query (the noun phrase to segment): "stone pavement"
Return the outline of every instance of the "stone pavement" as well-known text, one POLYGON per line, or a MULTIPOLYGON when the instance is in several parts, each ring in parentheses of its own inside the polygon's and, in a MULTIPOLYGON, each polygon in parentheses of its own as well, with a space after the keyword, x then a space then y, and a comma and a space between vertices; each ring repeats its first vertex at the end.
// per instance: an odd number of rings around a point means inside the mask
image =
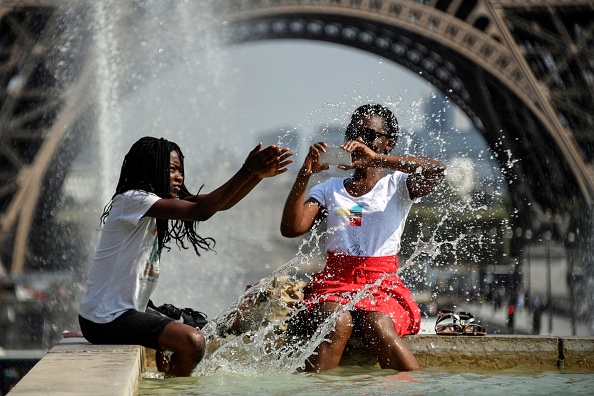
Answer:
MULTIPOLYGON (((576 332, 573 334, 571 323, 569 316, 554 314, 552 318, 552 329, 549 329, 549 312, 543 312, 541 319, 541 327, 539 335, 549 335, 561 337, 573 336, 588 337, 593 336, 594 332, 585 322, 576 321, 576 332)), ((489 323, 497 327, 506 328, 508 319, 507 306, 497 310, 494 309, 492 304, 482 304, 475 303, 471 304, 459 304, 455 311, 470 312, 486 326, 489 334, 497 333, 489 330, 489 323)), ((522 310, 517 310, 514 314, 514 333, 521 334, 532 334, 532 314, 526 307, 522 310)))
MULTIPOLYGON (((488 334, 503 334, 532 335, 532 315, 528 309, 517 310, 514 315, 514 328, 512 332, 507 326, 508 315, 506 306, 496 311, 491 304, 485 304, 473 303, 471 304, 461 304, 455 307, 455 312, 469 312, 473 314, 487 330, 488 334)), ((553 315, 552 322, 552 331, 549 331, 549 315, 546 311, 541 318, 541 330, 539 334, 543 336, 550 335, 560 337, 576 336, 581 337, 590 337, 594 336, 594 331, 584 322, 577 321, 575 334, 573 334, 570 317, 562 315, 553 315)), ((435 334, 434 328, 437 318, 436 316, 423 317, 421 327, 419 334, 435 334)))

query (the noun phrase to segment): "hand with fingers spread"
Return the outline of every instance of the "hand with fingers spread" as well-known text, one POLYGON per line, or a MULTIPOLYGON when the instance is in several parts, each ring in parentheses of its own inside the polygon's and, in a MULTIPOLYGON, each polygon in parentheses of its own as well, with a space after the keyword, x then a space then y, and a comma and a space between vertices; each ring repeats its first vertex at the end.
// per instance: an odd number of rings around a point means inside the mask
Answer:
POLYGON ((280 156, 281 150, 277 145, 271 145, 263 149, 262 148, 262 142, 260 142, 249 154, 244 163, 244 166, 254 175, 258 174, 269 169, 280 156))
POLYGON ((288 169, 288 165, 292 163, 293 159, 289 158, 293 155, 293 152, 289 151, 289 148, 283 148, 278 155, 269 165, 268 168, 256 174, 257 177, 262 178, 268 178, 276 176, 286 172, 288 169))

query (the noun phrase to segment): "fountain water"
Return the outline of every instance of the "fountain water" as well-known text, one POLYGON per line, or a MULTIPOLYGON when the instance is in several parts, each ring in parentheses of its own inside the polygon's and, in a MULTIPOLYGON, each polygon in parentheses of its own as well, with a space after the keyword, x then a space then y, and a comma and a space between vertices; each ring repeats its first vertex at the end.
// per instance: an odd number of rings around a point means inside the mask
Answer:
MULTIPOLYGON (((443 95, 434 94, 427 100, 414 91, 410 105, 402 98, 355 95, 336 104, 327 104, 304 116, 306 122, 265 134, 250 131, 238 131, 234 118, 241 118, 245 103, 235 103, 243 94, 238 79, 242 65, 233 65, 231 51, 223 49, 213 34, 215 18, 208 2, 179 2, 174 5, 156 0, 129 4, 141 18, 130 21, 127 7, 113 0, 96 5, 97 31, 98 102, 101 108, 97 126, 102 142, 103 201, 108 202, 116 182, 121 159, 132 142, 144 135, 162 136, 179 143, 186 156, 187 184, 195 189, 204 183, 206 191, 216 186, 238 168, 248 151, 259 139, 271 143, 290 143, 297 152, 305 150, 313 139, 319 139, 318 125, 322 125, 322 137, 329 141, 342 139, 342 128, 355 107, 363 102, 380 101, 395 109, 405 129, 397 150, 444 159, 453 152, 451 140, 464 136, 454 128, 450 105, 443 95), (426 130, 426 135, 418 138, 417 129, 426 130), (432 108, 431 115, 424 115, 428 108, 432 108), (303 134, 309 126, 313 131, 303 134)), ((293 178, 288 176, 280 180, 266 181, 231 213, 219 215, 200 226, 200 232, 217 239, 216 253, 197 258, 189 251, 178 252, 174 249, 164 255, 160 284, 153 298, 157 305, 165 302, 205 311, 219 325, 250 296, 250 291, 238 298, 245 286, 265 277, 259 287, 264 288, 281 274, 295 280, 305 272, 314 272, 323 261, 323 233, 315 232, 298 247, 299 241, 287 241, 280 238, 277 231, 283 204, 293 178), (298 251, 297 258, 284 263, 298 251)), ((449 208, 435 217, 417 211, 411 218, 404 257, 408 257, 401 269, 402 277, 419 287, 430 289, 434 297, 450 285, 430 285, 429 273, 434 279, 448 272, 473 251, 467 247, 467 230, 451 229, 452 213, 483 216, 493 203, 477 203, 463 197, 457 202, 451 202, 451 191, 444 187, 427 204, 449 208)), ((270 353, 270 343, 275 324, 269 324, 256 331, 248 343, 238 339, 219 349, 198 368, 201 373, 216 371, 221 367, 233 372, 265 372, 280 365, 289 373, 300 367, 331 326, 325 327, 308 343, 270 353), (243 355, 249 362, 229 358, 243 355)), ((501 202, 501 180, 489 173, 494 200, 501 202)), ((462 150, 483 150, 478 156, 488 153, 487 149, 461 143, 462 150)), ((479 240, 476 251, 502 250, 482 247, 487 241, 479 240)), ((489 171, 495 164, 487 158, 480 164, 489 171)), ((493 223, 494 232, 501 235, 505 226, 493 223)), ((215 325, 208 335, 215 339, 219 336, 215 325)), ((418 84, 428 97, 431 88, 418 84)), ((380 60, 377 69, 384 71, 380 60)), ((453 176, 452 184, 460 182, 453 176)))

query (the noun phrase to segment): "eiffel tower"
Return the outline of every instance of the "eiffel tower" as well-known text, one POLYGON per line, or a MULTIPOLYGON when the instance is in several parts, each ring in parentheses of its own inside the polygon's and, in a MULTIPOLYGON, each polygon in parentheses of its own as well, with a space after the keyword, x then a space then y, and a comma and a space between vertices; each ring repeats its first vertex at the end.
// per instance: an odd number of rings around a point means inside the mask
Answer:
MULTIPOLYGON (((214 2, 216 13, 221 19, 221 35, 230 43, 275 39, 298 39, 319 40, 354 47, 379 55, 412 70, 444 93, 464 111, 483 135, 503 168, 511 158, 519 158, 507 176, 514 206, 518 211, 518 227, 529 228, 535 211, 569 216, 573 227, 580 225, 594 200, 594 37, 594 1, 566 0, 429 0, 423 1, 389 0, 223 0, 214 2)), ((0 3, 0 189, 0 257, 5 273, 16 275, 26 267, 32 225, 51 218, 48 203, 42 199, 60 191, 74 154, 84 140, 92 138, 94 132, 91 99, 85 93, 93 83, 93 67, 87 56, 93 42, 92 24, 93 2, 49 0, 5 0, 0 3)), ((130 28, 143 13, 142 1, 121 1, 121 26, 130 28)), ((133 45, 134 37, 123 37, 133 45)))

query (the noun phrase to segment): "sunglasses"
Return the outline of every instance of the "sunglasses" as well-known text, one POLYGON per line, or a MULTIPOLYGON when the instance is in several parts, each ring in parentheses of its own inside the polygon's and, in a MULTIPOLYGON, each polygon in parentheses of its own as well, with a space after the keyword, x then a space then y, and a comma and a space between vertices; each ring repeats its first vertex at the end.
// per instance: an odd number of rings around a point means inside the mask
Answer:
POLYGON ((347 140, 356 140, 359 135, 368 146, 379 137, 383 136, 387 138, 391 138, 391 136, 387 134, 379 132, 371 128, 362 128, 355 130, 347 135, 347 140))

